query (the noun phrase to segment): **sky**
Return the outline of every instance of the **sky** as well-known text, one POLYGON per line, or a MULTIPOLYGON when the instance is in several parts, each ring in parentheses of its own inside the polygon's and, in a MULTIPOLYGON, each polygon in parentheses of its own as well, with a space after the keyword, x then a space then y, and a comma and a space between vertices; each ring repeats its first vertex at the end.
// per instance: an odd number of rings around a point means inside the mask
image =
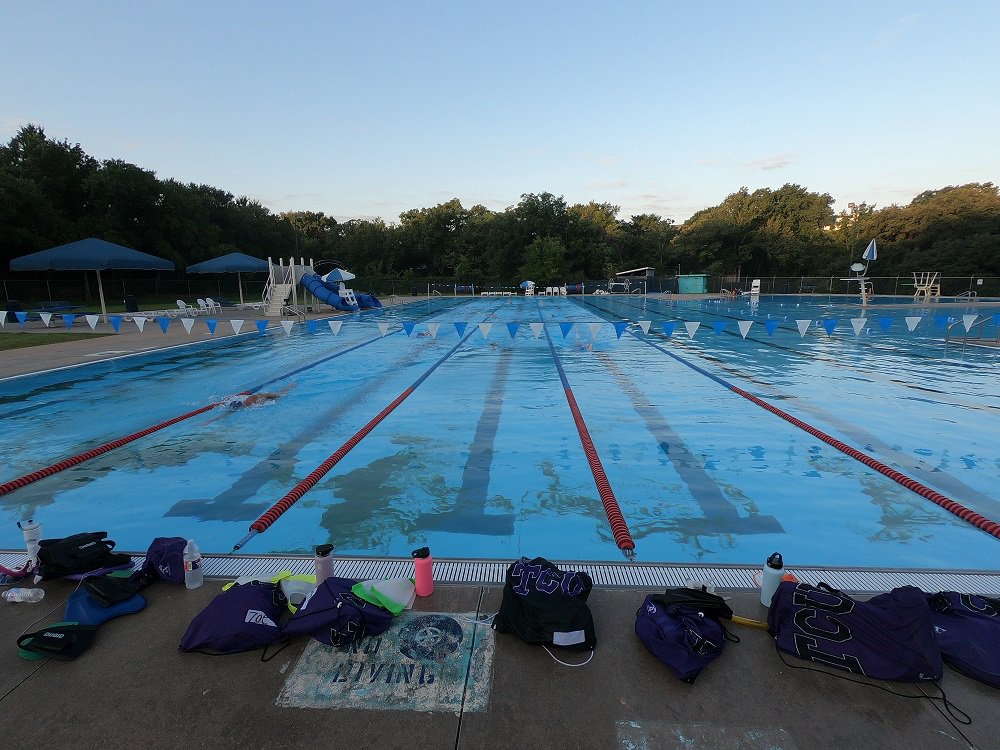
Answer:
POLYGON ((377 217, 398 224, 399 213, 452 200, 501 212, 528 193, 550 192, 571 204, 593 201, 620 206, 619 219, 650 212, 680 223, 746 185, 750 190, 793 184, 834 197, 837 212, 854 203, 905 205, 922 191, 975 182, 1000 182, 1000 8, 997 0, 837 2, 542 1, 466 2, 329 2, 48 0, 43 3, 0 0, 0 141, 7 143, 27 123, 41 124, 49 138, 68 141, 98 159, 121 159, 180 182, 206 184, 257 200, 274 212, 319 210, 340 220, 377 217))

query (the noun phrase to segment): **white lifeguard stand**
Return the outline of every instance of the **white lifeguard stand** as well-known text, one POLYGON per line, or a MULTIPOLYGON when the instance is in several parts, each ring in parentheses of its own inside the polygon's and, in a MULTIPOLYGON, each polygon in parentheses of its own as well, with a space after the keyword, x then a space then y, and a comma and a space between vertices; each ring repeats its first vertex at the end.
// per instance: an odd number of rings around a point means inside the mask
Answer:
POLYGON ((851 276, 840 279, 849 283, 856 282, 859 284, 859 294, 861 299, 862 307, 866 307, 869 302, 873 299, 874 295, 873 284, 867 277, 867 272, 869 263, 877 259, 877 249, 875 240, 873 238, 867 247, 862 256, 865 263, 856 262, 850 266, 851 276))

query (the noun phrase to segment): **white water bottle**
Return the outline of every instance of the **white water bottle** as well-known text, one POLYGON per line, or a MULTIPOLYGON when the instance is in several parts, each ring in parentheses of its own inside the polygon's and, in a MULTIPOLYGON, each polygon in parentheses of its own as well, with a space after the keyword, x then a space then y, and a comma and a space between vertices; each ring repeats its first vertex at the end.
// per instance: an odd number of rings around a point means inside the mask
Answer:
POLYGON ((41 535, 41 525, 31 519, 27 519, 17 523, 22 532, 28 557, 32 567, 37 567, 37 557, 39 549, 39 542, 41 535))
POLYGON ((183 556, 183 560, 185 584, 188 589, 194 589, 200 587, 203 583, 202 557, 199 549, 194 540, 189 539, 184 549, 183 556))
POLYGON ((762 572, 761 589, 761 593, 760 600, 762 605, 770 607, 772 598, 774 593, 777 589, 783 575, 783 562, 782 557, 777 551, 768 557, 762 572))
POLYGON ((41 601, 44 596, 44 590, 39 588, 11 588, 2 593, 3 599, 9 602, 20 602, 35 603, 41 601))

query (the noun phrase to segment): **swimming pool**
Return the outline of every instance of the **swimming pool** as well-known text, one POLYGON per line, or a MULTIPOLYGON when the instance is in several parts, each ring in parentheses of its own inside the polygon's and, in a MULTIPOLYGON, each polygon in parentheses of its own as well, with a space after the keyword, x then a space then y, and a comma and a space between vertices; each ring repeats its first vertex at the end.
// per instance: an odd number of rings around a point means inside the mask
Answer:
MULTIPOLYGON (((440 298, 345 318, 338 336, 327 329, 270 332, 0 382, 1 447, 8 458, 1 483, 248 389, 294 387, 276 402, 239 410, 212 409, 0 497, 0 548, 18 549, 22 542, 14 521, 33 515, 49 537, 102 528, 124 549, 143 551, 153 536, 193 536, 205 551, 228 552, 253 522, 403 394, 408 394, 273 525, 247 543, 246 552, 304 554, 329 541, 340 555, 403 556, 427 544, 437 557, 509 559, 525 554, 577 560, 622 560, 558 372, 562 369, 641 562, 758 563, 775 548, 796 564, 993 569, 998 540, 726 386, 736 387, 986 517, 1000 520, 1000 402, 996 351, 942 345, 942 328, 966 313, 963 308, 892 306, 864 311, 849 298, 772 298, 681 302, 659 297, 592 296, 564 298, 440 298), (744 339, 738 321, 754 321, 744 339)), ((980 304, 974 312, 988 317, 999 310, 980 304)))

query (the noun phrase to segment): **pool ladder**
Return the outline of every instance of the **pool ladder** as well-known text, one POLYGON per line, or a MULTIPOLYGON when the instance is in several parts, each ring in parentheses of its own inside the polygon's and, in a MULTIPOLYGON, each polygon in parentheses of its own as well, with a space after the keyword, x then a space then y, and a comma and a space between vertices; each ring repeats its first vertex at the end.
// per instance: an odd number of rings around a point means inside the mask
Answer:
POLYGON ((992 316, 978 316, 966 332, 964 328, 964 319, 958 319, 950 323, 946 329, 945 344, 945 353, 946 357, 949 342, 958 341, 958 336, 953 336, 953 329, 957 326, 963 326, 961 339, 962 345, 962 353, 964 354, 967 344, 971 341, 978 344, 988 344, 992 346, 1000 345, 1000 325, 998 327, 996 336, 991 339, 985 339, 982 334, 987 323, 991 322, 992 316))

